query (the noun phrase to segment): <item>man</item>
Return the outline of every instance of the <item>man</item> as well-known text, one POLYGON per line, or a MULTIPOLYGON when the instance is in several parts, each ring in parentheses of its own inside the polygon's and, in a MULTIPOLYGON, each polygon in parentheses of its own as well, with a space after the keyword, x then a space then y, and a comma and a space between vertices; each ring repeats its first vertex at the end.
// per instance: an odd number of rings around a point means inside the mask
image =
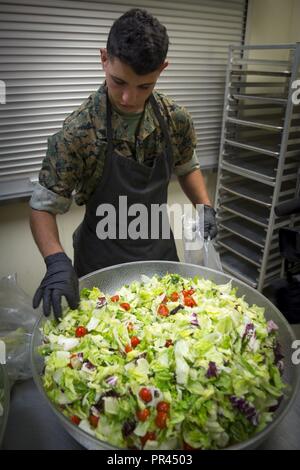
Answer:
POLYGON ((206 236, 214 237, 216 233, 215 213, 211 205, 195 153, 196 139, 190 115, 166 96, 153 90, 161 73, 168 65, 166 58, 169 42, 166 28, 144 10, 132 9, 116 20, 110 31, 106 49, 101 49, 101 59, 106 78, 105 83, 65 120, 61 130, 49 138, 47 154, 43 162, 38 184, 31 199, 31 227, 34 238, 45 260, 47 272, 34 297, 33 306, 37 307, 43 298, 43 308, 45 315, 49 315, 52 306, 55 316, 61 315, 61 297, 65 296, 71 308, 76 308, 79 300, 78 277, 104 267, 130 261, 157 259, 178 261, 173 234, 168 238, 133 240, 129 238, 101 239, 97 236, 98 208, 100 204, 111 204, 116 208, 118 221, 118 196, 126 196, 128 205, 143 204, 150 211, 153 204, 166 204, 168 183, 173 169, 177 175, 182 188, 193 204, 205 204, 205 222, 206 236), (66 212, 70 207, 73 191, 77 204, 87 205, 84 220, 73 236, 74 248, 74 267, 61 246, 56 221, 56 214, 66 212))

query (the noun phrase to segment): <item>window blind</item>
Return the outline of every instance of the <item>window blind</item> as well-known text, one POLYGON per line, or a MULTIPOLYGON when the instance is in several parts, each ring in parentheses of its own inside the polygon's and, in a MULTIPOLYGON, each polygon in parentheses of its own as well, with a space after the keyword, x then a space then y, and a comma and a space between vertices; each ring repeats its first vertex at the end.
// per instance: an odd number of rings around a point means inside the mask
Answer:
POLYGON ((0 0, 0 79, 4 82, 6 90, 6 103, 0 102, 0 200, 30 195, 32 188, 32 182, 37 179, 42 160, 46 152, 48 137, 60 129, 63 120, 100 86, 104 78, 99 55, 99 47, 105 47, 109 30, 114 20, 131 7, 145 8, 157 17, 167 28, 171 43, 168 56, 170 65, 161 75, 156 88, 171 96, 177 103, 186 107, 192 115, 198 139, 197 154, 202 168, 216 166, 219 146, 228 45, 242 43, 244 34, 246 7, 246 0, 189 0, 185 2, 178 0, 144 0, 140 1, 120 0, 101 1, 43 0, 0 0))

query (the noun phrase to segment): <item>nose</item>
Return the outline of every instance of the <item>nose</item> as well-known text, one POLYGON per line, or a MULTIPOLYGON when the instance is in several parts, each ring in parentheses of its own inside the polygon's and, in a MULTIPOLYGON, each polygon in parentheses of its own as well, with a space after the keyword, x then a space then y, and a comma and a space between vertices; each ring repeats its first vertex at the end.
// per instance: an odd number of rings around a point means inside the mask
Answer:
POLYGON ((122 94, 122 100, 121 104, 127 106, 135 106, 136 102, 136 94, 134 90, 132 90, 126 89, 128 90, 124 90, 122 94))

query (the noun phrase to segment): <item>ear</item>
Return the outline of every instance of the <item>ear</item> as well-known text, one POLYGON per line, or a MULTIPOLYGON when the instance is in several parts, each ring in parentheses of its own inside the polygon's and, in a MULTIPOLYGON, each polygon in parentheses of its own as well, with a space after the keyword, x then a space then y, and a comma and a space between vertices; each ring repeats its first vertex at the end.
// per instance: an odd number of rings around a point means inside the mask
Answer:
POLYGON ((160 72, 162 72, 167 66, 168 68, 169 63, 166 59, 162 65, 161 64, 160 72))
POLYGON ((100 48, 100 53, 101 61, 104 71, 105 69, 105 68, 107 64, 108 60, 108 56, 106 48, 100 48))

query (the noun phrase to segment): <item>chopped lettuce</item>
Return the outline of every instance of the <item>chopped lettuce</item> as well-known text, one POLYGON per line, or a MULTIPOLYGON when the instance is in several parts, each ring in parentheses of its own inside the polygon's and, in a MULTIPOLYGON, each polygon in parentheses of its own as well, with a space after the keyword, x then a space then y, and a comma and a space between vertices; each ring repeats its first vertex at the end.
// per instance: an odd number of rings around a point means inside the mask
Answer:
POLYGON ((163 277, 143 275, 140 282, 136 281, 124 286, 111 298, 96 287, 82 289, 80 305, 76 310, 66 309, 60 324, 48 319, 42 330, 44 342, 40 349, 45 361, 43 383, 48 396, 73 423, 90 434, 119 448, 170 449, 192 448, 207 449, 223 448, 246 439, 263 429, 272 420, 272 413, 280 403, 285 387, 282 378, 283 358, 277 338, 278 326, 272 321, 266 322, 263 309, 255 305, 248 305, 244 297, 238 297, 231 284, 217 285, 208 279, 186 279, 177 274, 168 274, 163 277), (78 327, 83 327, 84 334, 77 334, 78 327), (161 406, 167 407, 165 411, 160 411, 161 406))

